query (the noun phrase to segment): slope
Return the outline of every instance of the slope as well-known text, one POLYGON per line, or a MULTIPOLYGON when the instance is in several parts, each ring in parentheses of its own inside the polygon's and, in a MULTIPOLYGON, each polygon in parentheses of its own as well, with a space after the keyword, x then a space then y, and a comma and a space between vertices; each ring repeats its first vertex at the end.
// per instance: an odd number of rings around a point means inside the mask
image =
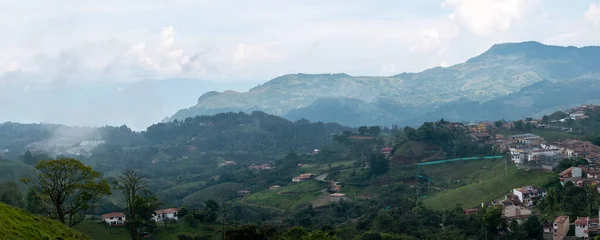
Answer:
POLYGON ((42 217, 35 216, 23 210, 0 203, 0 230, 0 239, 21 239, 25 240, 30 239, 54 239, 75 240, 90 239, 82 233, 77 232, 58 222, 42 217))
MULTIPOLYGON (((564 82, 580 78, 598 79, 600 75, 600 47, 570 47, 550 46, 535 42, 495 44, 486 52, 463 63, 446 68, 437 67, 418 73, 404 73, 389 77, 357 77, 344 74, 292 74, 278 77, 243 93, 230 91, 220 92, 210 92, 201 96, 195 106, 178 111, 175 115, 167 120, 182 119, 193 116, 228 111, 250 111, 259 110, 295 119, 306 116, 309 120, 343 122, 351 126, 382 124, 389 125, 395 123, 413 124, 425 114, 442 106, 463 99, 470 102, 485 102, 518 92, 528 86, 546 80, 554 82, 564 82), (375 116, 372 118, 348 118, 348 116, 375 116), (329 113, 323 109, 339 109, 329 113), (412 111, 397 111, 408 108, 412 111), (346 99, 358 100, 353 102, 346 99)), ((554 99, 547 104, 553 109, 562 106, 560 99, 554 99)), ((597 93, 600 89, 594 89, 597 93)))

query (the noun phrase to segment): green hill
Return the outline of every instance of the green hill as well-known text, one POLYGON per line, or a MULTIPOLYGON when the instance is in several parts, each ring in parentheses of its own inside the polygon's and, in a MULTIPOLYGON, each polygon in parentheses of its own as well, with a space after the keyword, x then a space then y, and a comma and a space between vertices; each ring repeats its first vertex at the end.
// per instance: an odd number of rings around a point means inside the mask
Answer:
POLYGON ((88 237, 81 233, 75 231, 60 223, 47 218, 35 216, 23 210, 0 203, 0 239, 21 239, 25 240, 30 239, 47 239, 52 240, 61 238, 65 240, 74 239, 74 240, 89 239, 88 237))
POLYGON ((237 191, 242 190, 242 184, 238 183, 231 182, 227 182, 211 186, 191 194, 185 197, 182 201, 185 206, 192 206, 203 205, 205 201, 210 199, 215 200, 219 202, 223 200, 229 199, 235 195, 237 191))
POLYGON ((543 186, 551 182, 557 176, 553 173, 545 172, 520 170, 515 168, 514 166, 510 166, 507 175, 504 175, 499 172, 496 177, 490 176, 485 180, 478 181, 455 189, 440 192, 423 201, 426 207, 436 210, 449 209, 454 207, 459 203, 465 208, 469 208, 477 206, 484 202, 488 202, 492 200, 501 198, 505 194, 509 192, 514 188, 530 185, 543 186))

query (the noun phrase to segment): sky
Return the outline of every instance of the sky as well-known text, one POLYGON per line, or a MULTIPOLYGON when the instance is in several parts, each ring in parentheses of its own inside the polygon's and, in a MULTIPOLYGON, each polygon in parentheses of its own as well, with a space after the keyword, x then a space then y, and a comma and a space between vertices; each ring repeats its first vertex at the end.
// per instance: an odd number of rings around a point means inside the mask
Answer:
POLYGON ((288 73, 322 73, 343 72, 353 75, 391 75, 403 72, 417 72, 428 68, 459 63, 484 51, 495 43, 533 40, 556 45, 595 45, 600 39, 600 1, 572 0, 384 0, 377 1, 337 0, 326 1, 318 0, 295 1, 265 0, 248 1, 234 0, 207 1, 197 0, 115 0, 93 1, 67 0, 30 0, 10 1, 2 0, 0 11, 0 81, 48 81, 52 82, 105 81, 138 81, 142 79, 163 79, 179 77, 216 81, 243 81, 260 82, 288 73))
MULTIPOLYGON (((600 40, 600 0, 379 0, 375 1, 357 0, 256 0, 252 1, 236 0, 205 1, 201 0, 116 0, 91 1, 71 0, 0 0, 0 92, 16 89, 25 93, 39 85, 51 85, 64 90, 73 85, 111 85, 116 92, 122 89, 121 85, 147 80, 182 78, 228 84, 237 90, 246 90, 251 86, 284 74, 295 73, 346 73, 357 76, 387 76, 407 72, 417 72, 437 66, 447 66, 460 63, 485 51, 495 43, 529 41, 538 41, 546 44, 579 46, 596 45, 600 40)), ((0 112, 0 121, 63 121, 44 118, 48 116, 22 118, 0 112)), ((8 100, 0 97, 0 104, 9 104, 8 100)), ((208 90, 202 89, 194 98, 208 90)), ((161 114, 177 110, 170 109, 161 114)))

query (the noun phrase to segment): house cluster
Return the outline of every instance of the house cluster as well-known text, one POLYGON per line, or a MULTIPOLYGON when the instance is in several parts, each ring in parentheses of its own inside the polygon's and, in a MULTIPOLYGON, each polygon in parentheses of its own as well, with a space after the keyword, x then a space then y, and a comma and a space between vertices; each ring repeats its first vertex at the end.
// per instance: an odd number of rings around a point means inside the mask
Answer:
POLYGON ((292 181, 293 183, 297 183, 306 181, 314 178, 315 176, 314 174, 310 173, 304 173, 306 174, 301 174, 298 176, 293 178, 292 181))
POLYGON ((572 182, 576 186, 581 187, 585 185, 593 185, 597 186, 598 193, 600 190, 600 166, 596 165, 581 165, 576 167, 571 167, 559 173, 559 178, 562 185, 564 185, 568 182, 572 182))
MULTIPOLYGON (((167 220, 175 220, 175 221, 179 220, 178 214, 180 209, 178 208, 168 208, 166 209, 156 210, 152 217, 155 222, 161 222, 167 220)), ((119 212, 111 212, 113 213, 102 214, 102 222, 109 226, 122 226, 126 224, 126 214, 119 212)))
POLYGON ((571 229, 571 225, 574 225, 575 229, 575 237, 579 239, 589 239, 591 234, 598 234, 600 231, 599 220, 598 218, 582 217, 578 217, 572 223, 569 216, 558 216, 551 224, 547 224, 543 227, 545 233, 551 234, 553 240, 560 240, 567 239, 567 235, 571 229))
MULTIPOLYGON (((513 189, 511 193, 506 194, 503 199, 493 201, 486 203, 482 203, 482 206, 502 206, 502 216, 509 221, 515 220, 520 221, 527 218, 533 214, 530 208, 542 199, 546 197, 547 193, 546 189, 535 186, 526 186, 513 189)), ((480 208, 466 209, 465 214, 470 214, 478 212, 480 208)))
POLYGON ((547 143, 542 137, 532 134, 520 134, 518 135, 512 135, 502 140, 501 145, 509 150, 512 162, 516 164, 521 165, 533 162, 537 163, 548 170, 552 170, 555 165, 561 160, 565 158, 573 158, 582 157, 586 159, 591 163, 594 163, 600 160, 600 147, 588 141, 584 141, 571 139, 551 143, 547 143))

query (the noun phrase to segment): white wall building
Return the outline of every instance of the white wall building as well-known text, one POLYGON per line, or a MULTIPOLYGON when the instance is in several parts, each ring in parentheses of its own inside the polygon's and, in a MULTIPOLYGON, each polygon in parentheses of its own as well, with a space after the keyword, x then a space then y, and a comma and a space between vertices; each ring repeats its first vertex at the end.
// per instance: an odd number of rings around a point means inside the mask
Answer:
POLYGON ((578 217, 576 221, 575 222, 575 236, 578 238, 582 238, 587 239, 589 236, 589 217, 578 217))
POLYGON ((126 219, 125 214, 118 212, 112 212, 114 213, 109 213, 102 215, 102 218, 105 223, 110 226, 120 226, 125 225, 125 223, 126 219))
POLYGON ((545 189, 534 186, 525 186, 525 187, 513 189, 513 194, 517 196, 524 206, 531 206, 533 205, 539 200, 546 197, 547 193, 545 189))
POLYGON ((163 221, 167 219, 179 220, 179 218, 178 213, 180 209, 176 208, 169 208, 167 209, 163 209, 155 211, 155 214, 153 215, 153 219, 156 223, 157 222, 163 221))

